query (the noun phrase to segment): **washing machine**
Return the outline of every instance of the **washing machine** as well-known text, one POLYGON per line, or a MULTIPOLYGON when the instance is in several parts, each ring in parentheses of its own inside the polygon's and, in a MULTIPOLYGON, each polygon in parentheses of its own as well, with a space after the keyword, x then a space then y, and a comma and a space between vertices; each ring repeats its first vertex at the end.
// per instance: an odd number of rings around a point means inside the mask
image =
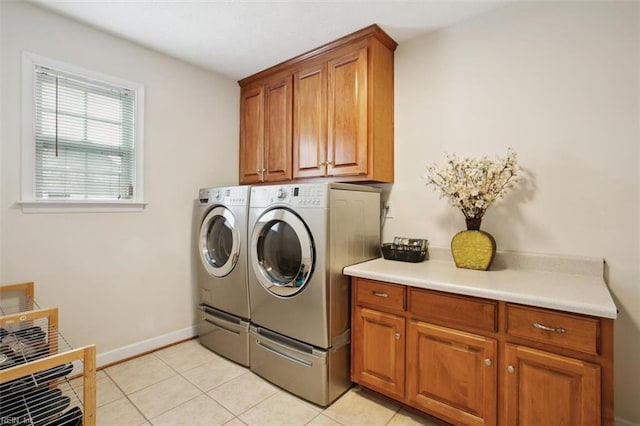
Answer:
POLYGON ((197 281, 200 293, 198 332, 200 343, 211 350, 244 366, 249 366, 249 328, 250 312, 247 276, 247 234, 250 186, 236 186, 234 187, 206 188, 200 190, 194 211, 194 231, 197 253, 196 258, 197 281))
POLYGON ((373 187, 351 184, 325 183, 302 184, 252 187, 249 212, 249 287, 251 314, 250 341, 250 362, 252 371, 285 389, 318 405, 327 406, 350 387, 350 284, 341 271, 346 266, 379 257, 380 237, 380 189, 373 187))

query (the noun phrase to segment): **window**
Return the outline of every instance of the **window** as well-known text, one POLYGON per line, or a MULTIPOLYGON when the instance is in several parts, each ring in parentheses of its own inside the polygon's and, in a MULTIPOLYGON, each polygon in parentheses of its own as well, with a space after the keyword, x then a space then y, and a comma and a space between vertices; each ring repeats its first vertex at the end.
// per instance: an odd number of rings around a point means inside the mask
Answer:
POLYGON ((28 53, 23 53, 23 115, 22 202, 23 210, 94 210, 139 209, 143 207, 142 138, 142 117, 143 89, 141 85, 102 75, 28 53))

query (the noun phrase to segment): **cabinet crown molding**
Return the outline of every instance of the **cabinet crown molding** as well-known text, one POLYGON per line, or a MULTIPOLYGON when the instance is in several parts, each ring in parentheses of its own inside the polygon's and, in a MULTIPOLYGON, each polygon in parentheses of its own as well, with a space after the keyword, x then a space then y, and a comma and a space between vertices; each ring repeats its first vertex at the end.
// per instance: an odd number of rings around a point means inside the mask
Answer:
POLYGON ((369 26, 318 47, 252 75, 245 77, 237 82, 241 87, 246 86, 278 72, 319 55, 335 50, 348 44, 369 38, 375 38, 390 50, 394 52, 398 44, 375 23, 369 26))

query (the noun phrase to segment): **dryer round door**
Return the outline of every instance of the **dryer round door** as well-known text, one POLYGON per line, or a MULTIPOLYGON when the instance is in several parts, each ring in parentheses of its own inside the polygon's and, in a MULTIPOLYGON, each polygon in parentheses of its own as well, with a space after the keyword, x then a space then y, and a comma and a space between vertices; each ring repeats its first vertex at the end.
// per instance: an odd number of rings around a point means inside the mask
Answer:
POLYGON ((223 206, 217 206, 210 210, 203 220, 200 231, 198 242, 199 253, 203 264, 208 273, 216 277, 223 277, 229 274, 235 266, 238 260, 240 252, 240 239, 237 221, 231 212, 223 206))
POLYGON ((285 209, 274 209, 264 213, 258 220, 253 229, 251 240, 251 260, 257 279, 266 290, 275 295, 283 297, 293 296, 302 291, 309 280, 313 271, 314 263, 314 254, 313 239, 303 221, 294 213, 285 209))

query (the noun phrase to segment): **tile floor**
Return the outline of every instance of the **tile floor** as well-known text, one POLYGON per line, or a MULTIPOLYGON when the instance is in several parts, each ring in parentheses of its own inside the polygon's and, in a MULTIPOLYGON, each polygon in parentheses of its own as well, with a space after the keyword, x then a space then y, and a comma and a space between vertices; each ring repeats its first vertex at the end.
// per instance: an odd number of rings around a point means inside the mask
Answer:
POLYGON ((97 371, 97 426, 160 425, 174 426, 221 425, 237 426, 242 425, 361 425, 365 426, 386 425, 392 426, 409 425, 442 425, 434 419, 423 417, 396 404, 357 387, 351 389, 327 408, 318 407, 294 396, 264 380, 247 369, 219 356, 200 345, 197 340, 191 340, 97 371))

